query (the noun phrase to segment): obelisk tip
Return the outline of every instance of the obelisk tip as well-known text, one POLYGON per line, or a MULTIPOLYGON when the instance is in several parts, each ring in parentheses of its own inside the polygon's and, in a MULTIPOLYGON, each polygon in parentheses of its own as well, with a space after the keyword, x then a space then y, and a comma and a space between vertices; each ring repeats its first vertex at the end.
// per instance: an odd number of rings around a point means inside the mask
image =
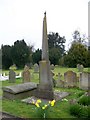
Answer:
POLYGON ((44 15, 46 15, 46 11, 45 10, 44 15))

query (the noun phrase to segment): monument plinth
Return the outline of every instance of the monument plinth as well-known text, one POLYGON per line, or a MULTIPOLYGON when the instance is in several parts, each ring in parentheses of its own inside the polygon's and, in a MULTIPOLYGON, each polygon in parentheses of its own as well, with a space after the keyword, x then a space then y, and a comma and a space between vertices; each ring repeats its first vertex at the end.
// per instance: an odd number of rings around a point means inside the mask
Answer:
POLYGON ((53 87, 52 76, 51 78, 50 63, 49 59, 48 46, 47 32, 47 28, 46 15, 46 11, 44 14, 43 24, 43 28, 42 41, 42 61, 39 62, 39 67, 40 71, 39 76, 40 81, 39 79, 38 91, 36 96, 40 98, 46 99, 50 99, 50 100, 54 99, 53 87))

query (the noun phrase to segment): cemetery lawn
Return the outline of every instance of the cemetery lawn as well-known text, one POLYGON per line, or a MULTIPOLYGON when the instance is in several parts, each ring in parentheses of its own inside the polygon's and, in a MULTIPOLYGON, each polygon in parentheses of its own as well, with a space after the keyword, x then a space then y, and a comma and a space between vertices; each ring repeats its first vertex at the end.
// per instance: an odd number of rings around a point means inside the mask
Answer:
MULTIPOLYGON (((65 98, 69 101, 57 101, 55 104, 55 106, 49 108, 48 111, 48 118, 75 118, 75 116, 72 116, 70 113, 69 108, 70 110, 70 105, 69 100, 72 99, 77 99, 79 98, 79 94, 84 93, 86 92, 84 91, 79 89, 73 88, 74 89, 59 88, 55 88, 55 90, 62 91, 66 91, 71 93, 70 95, 65 98)), ((2 101, 2 111, 4 111, 11 114, 12 115, 13 115, 24 118, 37 118, 36 110, 37 110, 36 106, 29 104, 23 103, 19 100, 12 100, 14 101, 5 99, 2 101)))
MULTIPOLYGON (((70 105, 69 100, 74 99, 78 100, 80 95, 80 94, 84 94, 87 91, 82 90, 78 88, 56 88, 55 86, 54 90, 59 91, 65 91, 70 93, 70 95, 66 97, 64 97, 68 100, 66 101, 57 101, 55 104, 55 106, 49 108, 48 111, 48 118, 76 118, 76 117, 71 115, 70 112, 70 105)), ((25 118, 37 118, 37 113, 36 115, 37 109, 35 105, 34 105, 23 103, 19 100, 11 100, 3 99, 2 102, 2 111, 5 112, 9 113, 18 117, 25 118)), ((72 70, 76 72, 79 76, 79 73, 77 69, 75 68, 62 68, 56 67, 58 68, 55 68, 53 72, 54 72, 56 76, 55 77, 56 81, 58 77, 57 78, 57 74, 59 71, 62 75, 62 80, 64 77, 63 78, 64 72, 66 72, 68 70, 72 70)), ((22 78, 18 79, 17 78, 16 83, 9 83, 8 81, 4 81, 2 82, 2 86, 6 86, 18 84, 22 83, 22 79, 20 79, 22 78)), ((31 81, 31 82, 35 82, 38 83, 39 81, 39 77, 38 73, 34 73, 33 78, 31 81)), ((0 91, 0 97, 3 94, 1 90, 0 91)), ((84 71, 88 71, 88 69, 86 68, 84 68, 84 71)), ((23 70, 18 70, 20 71, 15 71, 18 73, 23 70)), ((33 70, 29 70, 31 71, 32 74, 33 72, 33 70)), ((7 72, 8 74, 8 71, 7 72)))

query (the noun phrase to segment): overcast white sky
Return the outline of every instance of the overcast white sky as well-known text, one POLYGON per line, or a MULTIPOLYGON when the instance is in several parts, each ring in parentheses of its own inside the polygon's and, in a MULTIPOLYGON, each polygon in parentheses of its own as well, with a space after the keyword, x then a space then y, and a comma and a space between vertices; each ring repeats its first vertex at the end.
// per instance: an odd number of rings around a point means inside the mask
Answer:
POLYGON ((33 44, 36 49, 39 48, 41 48, 42 42, 42 26, 44 14, 45 10, 47 13, 47 29, 48 33, 51 32, 58 32, 60 36, 65 36, 67 45, 70 43, 70 39, 72 38, 72 34, 74 30, 78 29, 81 33, 88 35, 88 4, 89 0, 0 0, 0 47, 1 45, 2 44, 7 45, 5 44, 11 45, 17 40, 19 40, 24 39, 27 44, 33 44))

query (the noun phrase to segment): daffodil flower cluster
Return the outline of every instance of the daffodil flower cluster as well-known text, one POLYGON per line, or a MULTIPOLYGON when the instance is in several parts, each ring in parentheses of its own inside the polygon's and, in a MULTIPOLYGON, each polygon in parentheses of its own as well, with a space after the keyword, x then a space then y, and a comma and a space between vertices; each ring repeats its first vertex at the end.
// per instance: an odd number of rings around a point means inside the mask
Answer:
POLYGON ((45 109, 49 106, 49 105, 54 106, 55 102, 55 100, 49 101, 49 102, 46 106, 46 103, 44 106, 40 106, 41 101, 39 98, 36 102, 33 102, 33 104, 37 105, 35 106, 39 108, 40 107, 44 110, 45 109))
POLYGON ((48 104, 43 104, 41 100, 39 99, 35 102, 32 103, 38 108, 38 111, 37 112, 39 117, 42 118, 46 118, 47 114, 48 114, 48 110, 45 110, 49 108, 49 106, 54 106, 55 102, 55 100, 49 101, 48 104))
POLYGON ((48 102, 52 105, 50 106, 54 106, 55 102, 55 100, 51 101, 48 102))

